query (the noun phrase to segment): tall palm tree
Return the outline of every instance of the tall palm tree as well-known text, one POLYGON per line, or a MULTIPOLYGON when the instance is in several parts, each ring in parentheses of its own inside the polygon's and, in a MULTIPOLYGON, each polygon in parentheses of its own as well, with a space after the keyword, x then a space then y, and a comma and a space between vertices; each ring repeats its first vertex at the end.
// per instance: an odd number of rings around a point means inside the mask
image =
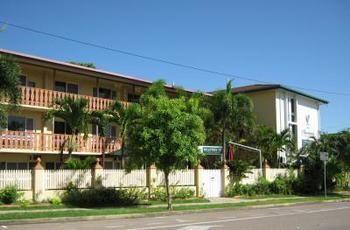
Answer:
POLYGON ((255 119, 253 113, 253 104, 250 98, 244 95, 238 94, 234 94, 232 91, 232 80, 227 82, 226 89, 215 92, 211 98, 209 98, 208 106, 212 113, 212 117, 211 122, 207 122, 207 130, 209 134, 209 142, 214 143, 212 144, 221 142, 223 149, 224 155, 226 152, 226 140, 229 139, 236 141, 241 141, 241 139, 246 138, 252 131, 255 125, 255 119))
POLYGON ((74 99, 70 97, 66 97, 63 99, 55 102, 56 107, 48 111, 44 116, 44 121, 52 120, 54 118, 60 118, 65 121, 67 127, 71 130, 72 134, 67 137, 61 145, 60 151, 61 153, 61 163, 63 163, 63 152, 65 147, 67 147, 69 159, 71 158, 72 152, 76 149, 77 145, 76 141, 79 135, 83 134, 86 139, 88 132, 88 125, 90 120, 89 115, 87 111, 88 101, 83 98, 74 99))

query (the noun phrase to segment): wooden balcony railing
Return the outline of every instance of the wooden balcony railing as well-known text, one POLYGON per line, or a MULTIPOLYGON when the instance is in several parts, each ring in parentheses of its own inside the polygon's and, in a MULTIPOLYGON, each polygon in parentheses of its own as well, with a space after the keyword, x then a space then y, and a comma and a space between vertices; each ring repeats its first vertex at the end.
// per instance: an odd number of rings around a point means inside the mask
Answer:
MULTIPOLYGON (((70 135, 56 134, 47 134, 37 133, 25 131, 0 131, 0 149, 29 150, 35 152, 55 152, 60 153, 62 144, 67 140, 70 135)), ((93 135, 95 136, 89 136, 85 139, 83 136, 79 136, 75 137, 75 148, 74 152, 85 153, 103 153, 101 152, 110 153, 118 150, 122 147, 119 138, 105 138, 93 135)), ((65 145, 64 149, 65 153, 67 151, 67 147, 65 145)))
POLYGON ((66 97, 77 98, 84 98, 88 100, 88 111, 95 110, 101 110, 106 109, 113 103, 113 99, 108 99, 83 95, 69 93, 39 88, 28 87, 20 86, 21 95, 21 99, 20 104, 34 106, 47 107, 49 108, 54 106, 55 100, 59 100, 66 97))

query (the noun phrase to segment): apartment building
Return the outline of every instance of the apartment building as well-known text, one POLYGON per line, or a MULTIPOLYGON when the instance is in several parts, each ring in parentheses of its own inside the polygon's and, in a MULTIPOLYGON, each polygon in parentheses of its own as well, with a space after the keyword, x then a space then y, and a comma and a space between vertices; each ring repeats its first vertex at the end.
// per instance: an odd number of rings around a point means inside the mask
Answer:
MULTIPOLYGON (((67 136, 72 134, 64 121, 56 118, 51 122, 43 122, 43 116, 53 105, 55 100, 66 97, 85 98, 89 101, 88 110, 102 110, 108 108, 116 98, 125 104, 138 102, 140 96, 152 82, 120 74, 84 67, 63 62, 29 55, 12 51, 0 49, 0 54, 12 55, 21 67, 22 73, 20 80, 21 99, 19 109, 10 113, 8 117, 8 127, 0 131, 0 169, 27 169, 32 167, 36 158, 41 157, 43 165, 48 169, 55 169, 60 168, 60 161, 59 157, 60 147, 67 136)), ((73 153, 74 157, 83 158, 87 156, 100 156, 102 152, 103 141, 98 134, 98 128, 91 125, 87 139, 79 136, 77 149, 73 153)), ((106 155, 105 168, 118 168, 120 164, 120 157, 117 153, 122 144, 118 138, 118 126, 111 123, 107 137, 110 138, 106 147, 106 155)), ((167 85, 166 90, 170 95, 176 95, 176 89, 167 85)), ((63 153, 67 154, 66 148, 63 153)))
MULTIPOLYGON (((254 104, 254 112, 257 118, 257 123, 266 125, 272 128, 278 133, 286 129, 290 129, 297 142, 297 147, 300 148, 312 141, 312 137, 319 138, 321 128, 320 107, 321 105, 328 104, 328 101, 278 84, 257 84, 233 88, 233 93, 241 93, 245 94, 251 98, 254 104)), ((285 152, 279 152, 280 161, 285 163, 287 159, 285 152)))

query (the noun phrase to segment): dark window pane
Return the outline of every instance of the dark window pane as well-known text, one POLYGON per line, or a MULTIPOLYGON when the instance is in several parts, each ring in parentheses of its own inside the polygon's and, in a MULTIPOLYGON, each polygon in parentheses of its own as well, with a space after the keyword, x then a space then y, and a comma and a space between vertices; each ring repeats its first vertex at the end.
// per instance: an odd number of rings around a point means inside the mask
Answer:
POLYGON ((36 164, 36 162, 29 162, 29 169, 33 169, 36 164))
POLYGON ((92 127, 92 133, 93 135, 97 135, 97 128, 98 130, 97 125, 93 124, 92 127))
POLYGON ((22 75, 19 76, 19 81, 20 85, 25 86, 26 86, 26 76, 22 75))
POLYGON ((15 162, 7 162, 7 169, 10 170, 16 170, 17 168, 17 163, 15 162))
POLYGON ((69 84, 68 82, 67 87, 67 92, 75 94, 78 94, 78 85, 76 84, 69 84))
POLYGON ((65 134, 65 122, 57 121, 55 121, 54 124, 54 133, 57 134, 65 134))
POLYGON ((35 87, 36 86, 35 82, 31 81, 29 81, 28 84, 29 87, 35 87))
POLYGON ((111 90, 109 89, 103 88, 99 88, 99 93, 98 97, 103 98, 110 99, 111 97, 111 90))
POLYGON ((28 165, 27 162, 18 162, 18 168, 19 170, 23 170, 28 169, 28 165))
POLYGON ((60 169, 61 167, 61 163, 60 162, 56 162, 55 165, 56 168, 54 169, 60 169))
POLYGON ((112 99, 116 99, 117 95, 116 91, 112 91, 112 99))
POLYGON ((55 91, 66 92, 66 84, 67 83, 63 82, 56 81, 55 84, 55 91))
POLYGON ((32 118, 27 118, 26 121, 26 130, 29 131, 33 131, 34 129, 34 123, 32 118))
POLYGON ((128 102, 139 103, 140 97, 140 95, 132 94, 128 94, 128 102))
POLYGON ((21 117, 19 117, 9 116, 8 119, 8 130, 17 131, 24 131, 25 129, 25 118, 21 117))
POLYGON ((104 164, 104 168, 107 169, 113 169, 113 162, 109 161, 105 161, 104 164))
POLYGON ((55 169, 55 165, 54 162, 46 162, 45 169, 49 169, 50 170, 55 169))
POLYGON ((0 162, 0 170, 5 170, 6 168, 6 162, 0 162))
POLYGON ((97 88, 93 88, 93 96, 95 97, 99 96, 97 94, 97 88))
POLYGON ((111 137, 116 137, 117 133, 117 131, 116 126, 112 126, 111 129, 111 137))

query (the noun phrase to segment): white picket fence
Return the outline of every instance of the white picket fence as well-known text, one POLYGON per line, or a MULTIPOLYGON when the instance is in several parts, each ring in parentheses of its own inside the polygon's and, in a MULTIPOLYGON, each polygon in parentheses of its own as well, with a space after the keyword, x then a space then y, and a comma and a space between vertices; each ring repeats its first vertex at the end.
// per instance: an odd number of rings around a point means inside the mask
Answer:
POLYGON ((18 189, 23 190, 31 190, 32 186, 32 171, 30 170, 1 170, 0 173, 0 189, 1 189, 7 186, 12 185, 17 186, 18 189))
MULTIPOLYGON (((188 169, 190 170, 177 170, 177 171, 170 174, 169 177, 169 184, 171 185, 186 186, 190 186, 195 185, 194 176, 194 170, 192 169, 188 169)), ((165 177, 163 172, 157 170, 157 176, 156 183, 154 184, 164 186, 165 184, 165 177)))
POLYGON ((67 187, 70 182, 72 182, 72 183, 80 188, 87 188, 91 186, 91 170, 45 170, 45 189, 63 189, 67 187))
POLYGON ((145 187, 146 185, 146 170, 134 170, 129 173, 128 173, 124 170, 103 170, 102 175, 102 185, 106 187, 145 187))

